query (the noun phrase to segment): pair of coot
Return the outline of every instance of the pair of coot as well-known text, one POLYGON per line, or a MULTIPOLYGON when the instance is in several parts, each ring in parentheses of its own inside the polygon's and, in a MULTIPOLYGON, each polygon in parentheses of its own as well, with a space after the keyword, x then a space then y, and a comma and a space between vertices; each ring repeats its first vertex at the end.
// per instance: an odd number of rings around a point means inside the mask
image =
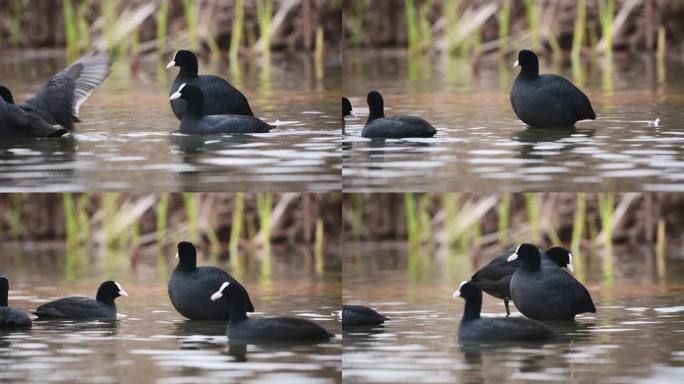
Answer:
POLYGON ((192 320, 228 320, 227 336, 231 339, 274 341, 327 340, 333 335, 317 324, 307 320, 287 317, 269 318, 249 318, 246 313, 255 311, 247 291, 238 281, 221 269, 209 266, 197 267, 196 262, 197 257, 196 249, 192 243, 183 241, 178 244, 178 264, 172 273, 168 283, 169 297, 175 309, 184 316, 192 320))
MULTIPOLYGON (((520 262, 516 261, 508 262, 508 257, 515 252, 515 248, 512 248, 497 257, 480 269, 471 277, 470 281, 483 291, 493 296, 504 300, 505 307, 507 315, 510 315, 509 302, 511 298, 510 287, 510 282, 513 275, 518 269, 520 262)), ((569 251, 562 247, 553 247, 542 254, 542 266, 566 268, 573 273, 572 256, 569 251)))
POLYGON ((15 104, 13 96, 10 90, 4 86, 0 86, 0 136, 5 137, 59 137, 74 129, 74 123, 79 121, 79 111, 81 106, 87 99, 94 89, 102 83, 110 73, 111 64, 109 57, 106 53, 94 52, 77 61, 48 80, 33 97, 20 104, 15 104))
MULTIPOLYGON (((96 299, 77 296, 64 298, 49 302, 40 306, 33 313, 40 318, 49 319, 116 319, 117 312, 114 300, 120 296, 128 296, 119 283, 112 281, 108 281, 101 284, 97 292, 96 299)), ((31 327, 32 321, 25 312, 8 306, 8 299, 9 281, 3 275, 0 279, 0 328, 31 327)))
MULTIPOLYGON (((384 113, 384 101, 381 95, 378 91, 370 91, 367 97, 367 101, 370 113, 366 123, 361 133, 362 137, 373 139, 392 139, 420 137, 431 137, 435 135, 436 130, 432 125, 422 118, 413 116, 404 116, 386 117, 384 113)), ((343 117, 350 116, 355 116, 352 105, 349 99, 342 97, 342 113, 343 117)))
POLYGON ((225 80, 217 76, 211 75, 198 75, 198 63, 197 58, 193 52, 186 50, 180 50, 175 53, 172 61, 167 65, 167 69, 177 66, 181 69, 171 85, 170 95, 170 102, 173 113, 181 122, 180 129, 182 133, 191 134, 222 134, 261 133, 268 132, 273 126, 255 117, 245 96, 237 89, 225 80))

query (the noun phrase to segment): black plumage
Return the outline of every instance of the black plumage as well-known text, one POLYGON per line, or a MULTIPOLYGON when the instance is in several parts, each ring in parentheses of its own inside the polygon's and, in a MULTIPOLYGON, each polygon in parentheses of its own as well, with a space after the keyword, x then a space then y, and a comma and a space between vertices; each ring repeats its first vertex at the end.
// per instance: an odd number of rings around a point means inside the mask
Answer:
POLYGON ((78 296, 69 297, 60 299, 42 305, 33 313, 40 318, 67 319, 102 319, 115 320, 117 317, 117 311, 115 299, 121 296, 128 296, 119 283, 112 281, 106 281, 99 286, 95 299, 78 296))
MULTIPOLYGON (((511 298, 510 289, 510 281, 514 273, 520 265, 519 261, 507 262, 508 257, 515 252, 515 248, 511 248, 495 258, 476 272, 471 278, 471 281, 480 289, 490 295, 498 298, 504 300, 505 307, 507 315, 510 315, 509 302, 511 298)), ((547 267, 566 268, 572 271, 571 256, 567 250, 561 247, 555 247, 542 254, 542 267, 547 267)))
POLYGON ((24 312, 16 308, 10 307, 8 304, 9 280, 4 276, 0 276, 0 329, 19 328, 29 328, 32 326, 32 322, 29 316, 24 312))
MULTIPOLYGON (((167 65, 167 69, 177 66, 180 67, 179 73, 173 81, 169 95, 177 91, 182 84, 187 84, 196 86, 201 89, 206 98, 206 102, 202 107, 202 115, 236 115, 253 116, 253 113, 245 96, 237 89, 225 80, 217 76, 211 75, 198 75, 198 63, 197 58, 193 52, 186 50, 180 50, 175 53, 172 61, 167 65)), ((180 121, 183 117, 187 106, 185 99, 172 99, 170 103, 174 114, 180 121)))
POLYGON ((508 259, 509 261, 520 260, 520 265, 512 277, 510 283, 510 290, 511 296, 518 310, 525 316, 538 320, 561 320, 574 318, 576 314, 589 312, 595 313, 596 309, 588 290, 570 274, 559 268, 542 268, 542 257, 538 248, 530 244, 522 244, 517 249, 508 259))
POLYGON ((482 292, 476 285, 471 282, 463 282, 457 291, 454 292, 454 298, 461 297, 465 300, 465 305, 463 315, 458 330, 458 336, 460 340, 486 341, 519 341, 542 340, 549 339, 555 337, 554 332, 544 325, 536 321, 520 317, 488 317, 484 318, 480 317, 482 302, 482 292))
POLYGON ((355 116, 351 102, 348 98, 344 97, 342 97, 342 117, 351 116, 355 116))
POLYGON ((206 98, 201 89, 193 85, 187 84, 181 84, 179 88, 170 98, 171 100, 182 99, 187 102, 187 108, 181 120, 180 129, 182 133, 191 134, 233 134, 264 133, 269 131, 273 126, 253 116, 237 115, 223 114, 225 115, 205 115, 203 106, 205 103, 206 98))
POLYGON ((111 65, 109 57, 106 53, 95 52, 83 57, 52 77, 39 89, 35 95, 23 103, 13 106, 14 101, 10 91, 5 87, 0 93, 3 101, 0 101, 0 133, 23 137, 44 137, 61 136, 68 130, 74 130, 74 123, 80 121, 79 114, 80 108, 90 95, 106 78, 109 74, 111 65))
POLYGON ((223 301, 229 305, 229 317, 227 329, 227 335, 230 340, 242 340, 254 342, 280 342, 315 341, 325 341, 335 336, 313 321, 291 317, 261 318, 249 318, 246 313, 249 305, 249 298, 244 286, 226 281, 221 286, 210 298, 215 301, 223 301))
POLYGON ((352 305, 346 304, 342 306, 342 326, 369 326, 378 325, 384 323, 388 318, 374 310, 368 307, 360 305, 352 305))
POLYGON ((385 117, 384 110, 384 102, 380 93, 376 91, 371 91, 367 97, 367 101, 370 113, 367 121, 362 131, 362 136, 366 138, 384 139, 391 138, 426 137, 431 137, 435 135, 436 130, 432 125, 422 118, 411 116, 407 116, 385 117))
MULTIPOLYGON (((228 281, 235 285, 241 285, 233 277, 221 269, 209 266, 197 267, 196 262, 196 250, 193 244, 189 242, 179 242, 178 247, 178 264, 171 274, 168 284, 168 291, 171 302, 175 309, 186 318, 193 320, 224 320, 229 318, 229 304, 225 301, 213 301, 209 298, 220 288, 222 283, 228 281)), ((247 294, 246 301, 246 310, 251 313, 255 310, 247 294)))
POLYGON ((510 98, 513 110, 520 120, 532 127, 566 127, 573 126, 577 121, 597 118, 588 98, 585 94, 568 80, 561 76, 553 74, 539 75, 539 65, 537 56, 533 52, 526 50, 521 50, 518 55, 518 62, 522 69, 514 82, 510 94, 510 98))

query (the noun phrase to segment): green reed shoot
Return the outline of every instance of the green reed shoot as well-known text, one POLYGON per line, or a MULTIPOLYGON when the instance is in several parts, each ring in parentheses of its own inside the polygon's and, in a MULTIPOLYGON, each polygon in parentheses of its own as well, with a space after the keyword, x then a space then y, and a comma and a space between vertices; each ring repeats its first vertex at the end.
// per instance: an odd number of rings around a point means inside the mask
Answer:
POLYGON ((352 40, 353 44, 357 49, 361 46, 363 35, 363 18, 365 10, 365 0, 358 0, 353 2, 352 7, 352 40))
POLYGON ((76 216, 78 223, 78 231, 80 238, 80 242, 84 243, 89 244, 91 239, 90 234, 90 218, 87 210, 87 206, 91 196, 87 193, 85 193, 80 195, 77 201, 76 208, 76 216))
POLYGON ((260 193, 256 195, 256 202, 259 220, 259 223, 262 236, 262 248, 264 255, 270 255, 270 251, 271 235, 273 195, 272 193, 260 193))
POLYGON ((196 9, 195 4, 195 0, 183 0, 183 9, 184 15, 186 22, 188 36, 191 50, 195 51, 199 48, 198 31, 196 9))
POLYGON ((76 217, 73 196, 69 193, 65 193, 62 198, 63 202, 65 222, 66 241, 68 248, 76 248, 78 243, 78 227, 76 217))
POLYGON ((571 242, 571 251, 575 256, 578 272, 579 274, 582 270, 582 259, 580 256, 581 242, 584 229, 584 225, 586 221, 586 193, 578 193, 576 197, 576 205, 574 215, 571 242))
POLYGON ((168 217, 169 197, 168 193, 160 193, 159 196, 156 207, 156 241, 157 247, 160 251, 162 249, 166 241, 168 222, 168 217))
POLYGON ((316 223, 315 236, 314 250, 315 270, 318 275, 323 274, 324 270, 325 241, 324 221, 319 217, 316 223))
POLYGON ((532 41, 532 49, 538 53, 541 49, 541 41, 539 27, 539 16, 538 8, 536 0, 526 0, 524 2, 530 30, 532 41))
POLYGON ((612 260, 613 256, 612 251, 613 225, 615 200, 615 193, 601 193, 597 195, 598 199, 598 205, 601 222, 602 230, 604 236, 603 273, 605 279, 610 282, 613 280, 613 264, 612 260))
POLYGON ((65 36, 67 52, 69 53, 69 56, 75 56, 78 50, 78 38, 76 18, 73 6, 71 0, 63 0, 63 6, 65 29, 65 36))
POLYGON ((188 229, 188 236, 191 242, 196 242, 199 238, 198 230, 197 207, 197 199, 198 195, 191 193, 183 193, 182 195, 187 223, 188 229))
POLYGON ((455 246, 458 238, 458 233, 456 233, 456 225, 458 221, 458 203, 460 196, 458 193, 448 193, 443 195, 443 202, 445 214, 445 224, 447 232, 447 243, 450 248, 455 246))
POLYGON ((92 0, 82 0, 77 8, 77 18, 79 41, 79 46, 89 48, 90 46, 90 28, 87 16, 91 1, 92 0))
POLYGON ((234 5, 234 9, 229 56, 230 62, 231 73, 235 73, 239 71, 238 58, 239 50, 242 39, 242 34, 244 27, 244 0, 235 0, 234 5))
POLYGON ((324 30, 322 26, 318 26, 316 30, 315 47, 314 57, 315 69, 315 75, 317 80, 322 80, 324 77, 324 57, 325 47, 324 30))
POLYGON ((351 209, 352 217, 352 233, 353 237, 356 241, 360 240, 363 227, 363 216, 364 198, 363 194, 358 193, 352 195, 352 211, 351 209))
POLYGON ((169 9, 169 1, 161 1, 159 8, 156 14, 156 36, 157 50, 160 55, 165 52, 166 42, 167 37, 168 33, 169 9))
POLYGON ((666 258, 666 225, 664 220, 660 219, 658 223, 657 229, 656 248, 656 260, 658 276, 662 279, 665 277, 666 269, 666 264, 665 266, 666 258))
POLYGON ((577 14, 575 19, 571 55, 573 66, 578 65, 580 61, 580 56, 582 47, 584 40, 586 25, 586 0, 578 0, 577 5, 577 14))
POLYGON ((499 28, 498 32, 499 42, 499 52, 502 56, 506 52, 508 45, 509 41, 508 37, 510 29, 511 0, 503 0, 503 3, 499 13, 499 28))
POLYGON ((406 12, 406 18, 408 39, 409 51, 414 54, 416 54, 420 51, 421 39, 420 31, 417 12, 415 5, 413 0, 406 0, 405 4, 406 12))
POLYGON ((450 55, 455 56, 457 52, 458 46, 458 42, 456 39, 456 33, 458 25, 459 19, 458 11, 459 1, 457 0, 444 0, 444 14, 443 16, 445 20, 445 31, 447 39, 447 50, 450 55))
POLYGON ((414 195, 411 193, 407 193, 404 195, 405 205, 406 220, 407 232, 409 246, 414 247, 419 245, 420 241, 420 232, 418 218, 416 214, 416 205, 414 195))
POLYGON ((511 197, 510 193, 503 193, 500 197, 497 209, 498 213, 498 225, 499 245, 503 247, 509 243, 509 236, 508 236, 510 220, 511 197))
POLYGON ((244 219, 244 193, 236 193, 234 199, 234 206, 232 218, 232 222, 230 240, 230 262, 232 267, 237 270, 240 270, 239 249, 239 244, 241 236, 244 219))
POLYGON ((613 29, 615 10, 615 0, 598 0, 599 10, 599 17, 602 35, 605 43, 604 56, 607 61, 612 60, 613 36, 613 29))
POLYGON ((659 27, 657 42, 657 77, 659 83, 664 83, 666 76, 666 68, 665 64, 666 54, 666 30, 664 26, 659 27))
POLYGON ((534 193, 525 193, 524 197, 529 220, 531 241, 535 243, 539 242, 541 239, 539 228, 539 202, 538 195, 534 193))
POLYGON ((262 56, 266 62, 270 62, 270 53, 272 37, 272 22, 273 4, 273 0, 256 0, 257 17, 260 35, 262 40, 262 56))
POLYGON ((112 0, 102 0, 102 17, 104 21, 103 26, 103 32, 105 36, 106 45, 109 50, 114 50, 114 31, 117 20, 116 1, 112 0))

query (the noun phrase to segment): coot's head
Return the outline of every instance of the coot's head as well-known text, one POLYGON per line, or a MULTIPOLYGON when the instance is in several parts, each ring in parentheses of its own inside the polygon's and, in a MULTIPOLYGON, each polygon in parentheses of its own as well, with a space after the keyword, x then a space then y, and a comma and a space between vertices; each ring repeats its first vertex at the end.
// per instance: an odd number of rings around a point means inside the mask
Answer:
POLYGON ((533 76, 538 76, 539 70, 539 66, 538 59, 535 53, 531 51, 527 50, 522 50, 518 53, 518 57, 514 65, 514 67, 520 66, 522 74, 533 76))
POLYGON ((112 281, 106 281, 100 285, 99 290, 98 288, 96 299, 99 301, 107 302, 112 301, 117 298, 121 296, 128 297, 128 293, 124 291, 122 287, 118 282, 112 281))
POLYGON ((472 298, 477 298, 475 297, 481 296, 481 290, 473 283, 469 281, 463 281, 458 288, 452 295, 453 299, 460 297, 467 301, 472 298))
POLYGON ((194 270, 196 267, 196 250, 195 246, 191 243, 186 241, 182 241, 178 243, 176 256, 179 260, 179 265, 185 269, 190 269, 194 270))
POLYGON ((232 283, 225 281, 216 292, 209 297, 213 301, 224 299, 237 306, 241 311, 248 312, 253 312, 254 310, 246 290, 243 286, 238 283, 232 283))
POLYGON ((566 249, 562 247, 554 247, 547 250, 546 255, 557 265, 562 268, 567 268, 569 271, 574 273, 574 269, 572 265, 572 256, 570 252, 566 249))
POLYGON ((186 50, 180 50, 175 53, 173 58, 168 64, 166 68, 169 69, 175 66, 182 68, 180 69, 189 68, 196 68, 198 64, 197 63, 197 58, 193 52, 186 50))
POLYGON ((379 92, 374 90, 369 93, 367 97, 367 103, 369 107, 369 113, 370 111, 369 117, 367 123, 369 123, 377 118, 381 118, 385 117, 384 114, 384 102, 382 97, 379 92))
POLYGON ((200 88, 196 86, 189 84, 184 83, 179 86, 177 91, 171 95, 169 99, 172 100, 179 99, 183 99, 189 102, 194 101, 203 101, 203 94, 200 88))
POLYGON ((535 245, 524 243, 519 245, 514 253, 507 258, 507 261, 510 262, 516 260, 520 260, 521 264, 527 266, 539 268, 541 260, 541 255, 539 249, 535 245))
POLYGON ((354 110, 351 102, 348 98, 344 97, 342 97, 342 116, 344 117, 349 116, 356 117, 356 114, 354 110))
POLYGON ((5 102, 10 104, 14 104, 14 102, 12 94, 10 90, 4 86, 0 86, 0 98, 5 101, 5 102))

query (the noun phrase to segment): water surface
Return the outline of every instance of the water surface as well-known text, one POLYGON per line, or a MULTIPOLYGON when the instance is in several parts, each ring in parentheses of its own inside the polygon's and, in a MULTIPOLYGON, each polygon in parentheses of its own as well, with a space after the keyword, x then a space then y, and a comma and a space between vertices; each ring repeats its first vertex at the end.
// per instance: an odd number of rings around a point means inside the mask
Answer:
POLYGON ((225 322, 190 322, 179 315, 170 304, 166 290, 166 283, 172 258, 141 255, 130 261, 123 255, 95 259, 82 269, 72 270, 73 260, 65 258, 62 250, 41 250, 5 251, 0 257, 1 273, 11 279, 10 305, 29 311, 51 299, 72 295, 94 296, 98 285, 106 279, 116 279, 131 296, 116 299, 120 319, 113 322, 97 321, 83 322, 34 320, 33 329, 26 331, 0 331, 0 383, 36 382, 77 383, 223 383, 227 382, 252 383, 277 382, 306 383, 335 383, 341 380, 341 346, 340 323, 336 312, 340 305, 341 280, 339 272, 332 270, 318 277, 307 269, 307 255, 295 250, 286 251, 277 247, 272 250, 281 254, 273 258, 273 277, 261 276, 258 267, 248 264, 239 278, 248 290, 257 310, 252 316, 293 316, 315 321, 338 336, 330 341, 316 344, 280 345, 241 344, 227 341, 225 322))
MULTIPOLYGON (((0 144, 0 191, 77 191, 116 190, 163 191, 328 191, 341 189, 340 168, 339 67, 327 68, 324 80, 316 81, 309 57, 277 57, 267 78, 256 65, 245 66, 241 75, 231 76, 225 63, 200 63, 200 73, 211 73, 223 76, 243 91, 256 115, 278 127, 267 134, 198 136, 180 134, 178 121, 171 112, 168 100, 169 87, 179 69, 163 70, 164 59, 143 62, 132 66, 138 70, 132 74, 128 63, 122 60, 115 62, 111 76, 93 93, 80 110, 82 121, 72 135, 58 139, 3 140, 0 144)), ((64 58, 14 58, 10 55, 0 62, 0 82, 12 90, 18 103, 32 96, 42 83, 66 65, 64 58)))
POLYGON ((684 190, 684 63, 670 62, 666 69, 666 83, 659 82, 655 63, 648 58, 618 56, 612 73, 597 64, 583 67, 583 82, 573 77, 569 67, 541 64, 541 73, 559 73, 576 82, 587 93, 598 116, 598 120, 579 122, 574 129, 530 129, 517 119, 510 105, 509 88, 519 69, 513 69, 510 61, 487 58, 473 67, 467 60, 410 62, 405 55, 383 52, 351 51, 345 55, 343 93, 350 97, 360 117, 347 119, 343 149, 343 186, 346 191, 493 191, 605 191, 628 190, 661 191, 684 190), (418 115, 430 121, 439 131, 434 138, 373 141, 359 137, 367 116, 366 94, 374 88, 384 95, 386 115, 418 115), (656 119, 661 119, 657 127, 648 125, 656 119))
MULTIPOLYGON (((681 294, 684 289, 684 261, 668 260, 666 275, 661 277, 654 271, 652 254, 640 248, 619 248, 616 252, 614 283, 607 282, 593 268, 579 278, 589 289, 597 308, 597 313, 578 315, 574 323, 549 324, 560 335, 557 341, 543 343, 460 343, 455 335, 464 307, 462 299, 454 300, 451 296, 462 280, 468 279, 474 269, 468 256, 427 252, 407 257, 407 249, 402 246, 380 246, 369 244, 345 247, 343 299, 345 303, 358 303, 372 306, 390 318, 383 326, 344 330, 343 377, 345 383, 386 383, 409 382, 417 383, 552 382, 679 383, 684 372, 684 301, 681 294)), ((503 301, 484 294, 483 316, 505 316, 503 301)), ((483 255, 482 264, 494 255, 483 255)), ((512 316, 521 315, 511 306, 512 316)))

